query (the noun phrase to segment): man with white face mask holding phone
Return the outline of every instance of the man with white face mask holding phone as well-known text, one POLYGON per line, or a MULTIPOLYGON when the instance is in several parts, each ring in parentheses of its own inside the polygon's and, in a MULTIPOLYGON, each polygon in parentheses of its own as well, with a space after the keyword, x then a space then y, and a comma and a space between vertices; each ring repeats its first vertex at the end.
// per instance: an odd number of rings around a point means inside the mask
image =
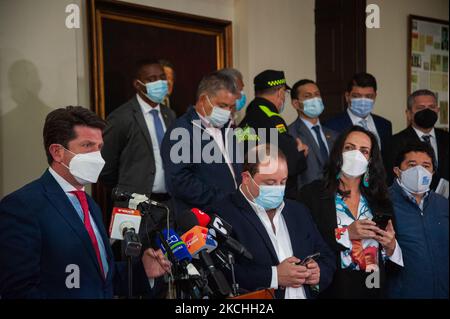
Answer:
MULTIPOLYGON (((105 162, 100 153, 103 144, 102 133, 105 123, 87 108, 70 106, 52 111, 46 118, 43 134, 44 143, 49 167, 41 177, 6 197, 0 202, 0 294, 1 298, 76 299, 83 298, 96 299, 111 298, 115 295, 125 295, 126 291, 121 291, 119 287, 126 287, 128 283, 122 282, 122 278, 127 278, 125 264, 115 263, 99 207, 85 191, 85 186, 96 182, 105 162)), ((159 250, 148 249, 134 266, 135 279, 134 286, 136 294, 151 296, 153 291, 147 278, 156 278, 170 270, 170 264, 159 250)))
POLYGON ((435 153, 431 146, 425 142, 412 142, 399 151, 394 164, 394 171, 396 179, 390 189, 390 193, 394 206, 394 216, 396 221, 397 239, 402 249, 405 264, 403 269, 389 273, 388 284, 388 297, 393 298, 418 298, 433 299, 440 298, 449 299, 449 207, 448 200, 429 189, 435 169, 435 153))

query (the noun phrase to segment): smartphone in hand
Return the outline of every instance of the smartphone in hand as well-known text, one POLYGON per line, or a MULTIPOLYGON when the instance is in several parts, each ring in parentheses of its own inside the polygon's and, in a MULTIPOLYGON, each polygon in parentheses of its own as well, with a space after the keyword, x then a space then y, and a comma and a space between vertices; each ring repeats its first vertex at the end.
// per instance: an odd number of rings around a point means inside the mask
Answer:
POLYGON ((388 215, 375 214, 373 217, 372 221, 375 222, 377 227, 383 230, 385 230, 389 221, 392 218, 388 215))
POLYGON ((298 263, 295 264, 297 265, 306 266, 308 263, 312 261, 312 260, 317 261, 317 260, 320 256, 320 252, 313 254, 306 257, 301 261, 298 263))

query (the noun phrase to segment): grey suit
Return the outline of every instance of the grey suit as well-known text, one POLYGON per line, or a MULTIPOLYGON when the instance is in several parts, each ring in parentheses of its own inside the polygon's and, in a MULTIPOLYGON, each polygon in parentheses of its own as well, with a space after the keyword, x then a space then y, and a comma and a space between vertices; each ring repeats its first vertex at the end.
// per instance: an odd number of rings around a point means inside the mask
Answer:
MULTIPOLYGON (((107 119, 108 124, 104 132, 104 145, 102 151, 102 155, 106 163, 104 168, 100 176, 100 180, 109 187, 119 187, 123 190, 144 194, 151 194, 155 176, 155 158, 153 152, 151 137, 140 106, 136 96, 112 112, 107 119)), ((162 116, 167 130, 174 121, 176 117, 174 112, 164 105, 160 106, 162 116)))
MULTIPOLYGON (((310 183, 315 180, 322 178, 325 166, 328 161, 328 158, 322 158, 319 147, 312 133, 302 120, 298 117, 288 128, 290 134, 296 138, 300 138, 302 142, 309 147, 309 152, 306 159, 307 163, 307 169, 303 173, 298 176, 298 189, 305 185, 310 183)), ((327 145, 330 152, 338 135, 338 133, 321 125, 321 127, 325 136, 327 145)))

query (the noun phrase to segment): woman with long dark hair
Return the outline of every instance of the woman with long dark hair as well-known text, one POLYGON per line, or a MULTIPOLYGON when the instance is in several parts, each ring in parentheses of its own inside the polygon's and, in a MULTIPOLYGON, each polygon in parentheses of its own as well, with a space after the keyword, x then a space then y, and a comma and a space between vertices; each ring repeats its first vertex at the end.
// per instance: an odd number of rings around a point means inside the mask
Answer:
POLYGON ((358 126, 354 126, 337 138, 330 156, 323 180, 314 181, 300 190, 298 200, 308 206, 322 236, 336 253, 337 257, 337 269, 332 283, 329 288, 322 293, 320 297, 327 298, 380 298, 383 294, 384 271, 388 262, 402 267, 403 263, 400 248, 397 243, 392 221, 393 211, 392 204, 389 198, 386 182, 386 176, 376 136, 363 128, 358 126))

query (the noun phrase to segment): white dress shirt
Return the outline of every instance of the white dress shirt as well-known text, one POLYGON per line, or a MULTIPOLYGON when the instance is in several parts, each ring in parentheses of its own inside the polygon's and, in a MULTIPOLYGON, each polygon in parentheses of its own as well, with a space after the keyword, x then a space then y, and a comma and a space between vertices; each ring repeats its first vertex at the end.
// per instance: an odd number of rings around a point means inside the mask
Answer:
MULTIPOLYGON (((228 152, 229 148, 228 134, 226 132, 225 140, 225 144, 221 128, 217 128, 210 125, 208 120, 203 116, 197 112, 202 124, 206 128, 200 127, 203 131, 207 132, 213 139, 219 147, 220 152, 221 152, 228 167, 232 176, 236 190, 238 185, 237 185, 235 172, 228 152)), ((231 119, 225 132, 230 129, 233 122, 231 119)))
POLYGON ((366 120, 367 125, 367 129, 375 135, 378 141, 381 150, 381 143, 380 138, 373 119, 372 115, 370 113, 366 118, 362 118, 355 115, 351 112, 349 108, 347 108, 347 112, 351 120, 353 125, 355 125, 363 127, 362 123, 360 122, 366 120))
POLYGON ((316 142, 318 147, 320 147, 319 142, 319 141, 315 132, 313 129, 313 127, 318 126, 320 127, 320 133, 322 140, 324 143, 327 149, 329 155, 330 152, 326 138, 324 134, 323 129, 320 123, 320 120, 318 120, 316 124, 313 124, 307 120, 301 117, 300 118, 310 131, 316 142))
POLYGON ((137 99, 143 113, 144 118, 149 132, 152 144, 154 158, 155 160, 155 176, 153 185, 152 190, 153 193, 165 193, 167 192, 165 183, 164 170, 161 156, 160 149, 154 124, 154 120, 152 115, 150 113, 151 110, 158 110, 160 119, 165 132, 166 130, 165 124, 161 113, 160 104, 153 108, 146 102, 137 94, 137 99))
POLYGON ((436 164, 438 164, 438 149, 436 136, 434 127, 429 133, 425 133, 413 127, 414 130, 421 141, 425 142, 425 140, 423 138, 424 135, 429 135, 430 137, 430 142, 435 154, 436 160, 436 164))
MULTIPOLYGON (((246 199, 262 223, 269 236, 280 263, 286 259, 293 256, 293 250, 287 226, 284 218, 281 213, 285 205, 284 202, 277 208, 273 221, 276 232, 274 232, 270 219, 265 209, 246 197, 246 196, 242 190, 242 185, 238 188, 242 194, 246 199)), ((303 285, 299 288, 286 287, 285 295, 285 299, 307 299, 303 285)), ((272 279, 270 288, 278 289, 278 280, 277 267, 272 265, 272 279)))

